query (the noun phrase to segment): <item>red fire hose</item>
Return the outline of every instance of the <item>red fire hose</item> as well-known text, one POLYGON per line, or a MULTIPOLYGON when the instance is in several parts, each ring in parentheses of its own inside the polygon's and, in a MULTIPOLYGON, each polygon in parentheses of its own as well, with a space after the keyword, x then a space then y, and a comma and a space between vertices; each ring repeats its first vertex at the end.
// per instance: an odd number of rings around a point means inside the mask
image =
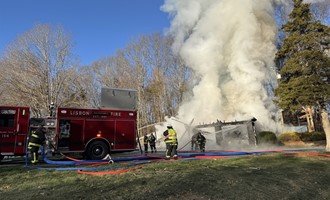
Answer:
POLYGON ((136 167, 125 169, 110 171, 93 172, 87 171, 78 170, 76 171, 80 174, 91 175, 112 175, 124 173, 134 170, 136 170, 141 168, 144 166, 140 166, 136 167))

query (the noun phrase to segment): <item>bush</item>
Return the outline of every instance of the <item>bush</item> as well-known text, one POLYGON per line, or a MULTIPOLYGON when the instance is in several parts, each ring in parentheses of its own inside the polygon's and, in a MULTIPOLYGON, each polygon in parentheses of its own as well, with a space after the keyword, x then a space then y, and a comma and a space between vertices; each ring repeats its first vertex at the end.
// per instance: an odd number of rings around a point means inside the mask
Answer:
POLYGON ((304 133, 300 133, 300 137, 302 141, 307 142, 312 141, 316 141, 325 140, 326 138, 325 133, 323 132, 306 132, 304 133))
POLYGON ((299 133, 295 132, 290 132, 286 133, 283 133, 279 135, 278 140, 281 142, 290 142, 297 141, 301 141, 300 136, 299 138, 299 133))
POLYGON ((257 139, 258 143, 261 144, 277 144, 278 141, 276 136, 275 133, 268 131, 263 131, 259 133, 258 132, 257 139))
POLYGON ((286 142, 303 141, 303 142, 318 141, 325 140, 326 138, 325 133, 323 132, 308 132, 300 133, 294 132, 291 132, 287 133, 283 133, 279 135, 278 140, 281 142, 286 142))

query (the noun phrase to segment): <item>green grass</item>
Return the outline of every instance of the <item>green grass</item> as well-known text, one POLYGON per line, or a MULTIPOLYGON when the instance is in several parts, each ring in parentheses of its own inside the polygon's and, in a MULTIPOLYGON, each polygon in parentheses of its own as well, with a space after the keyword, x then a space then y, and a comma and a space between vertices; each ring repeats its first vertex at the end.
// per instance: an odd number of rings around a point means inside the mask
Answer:
POLYGON ((99 176, 78 174, 74 171, 49 171, 30 169, 23 166, 0 166, 0 199, 121 199, 148 199, 152 200, 161 199, 265 199, 329 199, 330 195, 329 183, 330 177, 330 157, 288 156, 284 154, 275 153, 251 156, 237 156, 232 158, 199 160, 181 160, 170 162, 161 162, 146 164, 140 169, 117 175, 105 175, 99 176))

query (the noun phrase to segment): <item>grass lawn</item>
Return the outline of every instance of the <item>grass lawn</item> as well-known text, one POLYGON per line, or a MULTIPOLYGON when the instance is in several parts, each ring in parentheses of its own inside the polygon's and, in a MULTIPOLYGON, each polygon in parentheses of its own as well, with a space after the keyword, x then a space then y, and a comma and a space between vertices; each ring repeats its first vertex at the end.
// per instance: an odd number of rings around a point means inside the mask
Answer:
MULTIPOLYGON (((50 171, 28 168, 21 165, 0 165, 0 199, 34 199, 110 199, 148 199, 152 200, 163 199, 248 199, 304 199, 308 200, 315 199, 330 199, 330 157, 298 155, 279 153, 270 153, 270 154, 239 156, 217 159, 182 159, 175 161, 162 161, 141 165, 141 168, 124 173, 113 175, 90 175, 80 174, 75 171, 50 171)), ((111 166, 122 166, 126 164, 115 163, 111 166)))

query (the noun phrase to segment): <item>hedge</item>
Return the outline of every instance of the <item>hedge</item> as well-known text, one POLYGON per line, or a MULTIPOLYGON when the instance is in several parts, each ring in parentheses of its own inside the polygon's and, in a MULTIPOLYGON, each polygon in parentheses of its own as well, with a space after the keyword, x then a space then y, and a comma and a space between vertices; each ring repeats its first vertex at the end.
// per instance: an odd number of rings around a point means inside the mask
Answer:
POLYGON ((288 133, 283 133, 278 136, 278 140, 281 142, 300 141, 306 142, 315 141, 319 141, 327 139, 324 132, 306 132, 302 133, 294 132, 286 132, 288 133))

